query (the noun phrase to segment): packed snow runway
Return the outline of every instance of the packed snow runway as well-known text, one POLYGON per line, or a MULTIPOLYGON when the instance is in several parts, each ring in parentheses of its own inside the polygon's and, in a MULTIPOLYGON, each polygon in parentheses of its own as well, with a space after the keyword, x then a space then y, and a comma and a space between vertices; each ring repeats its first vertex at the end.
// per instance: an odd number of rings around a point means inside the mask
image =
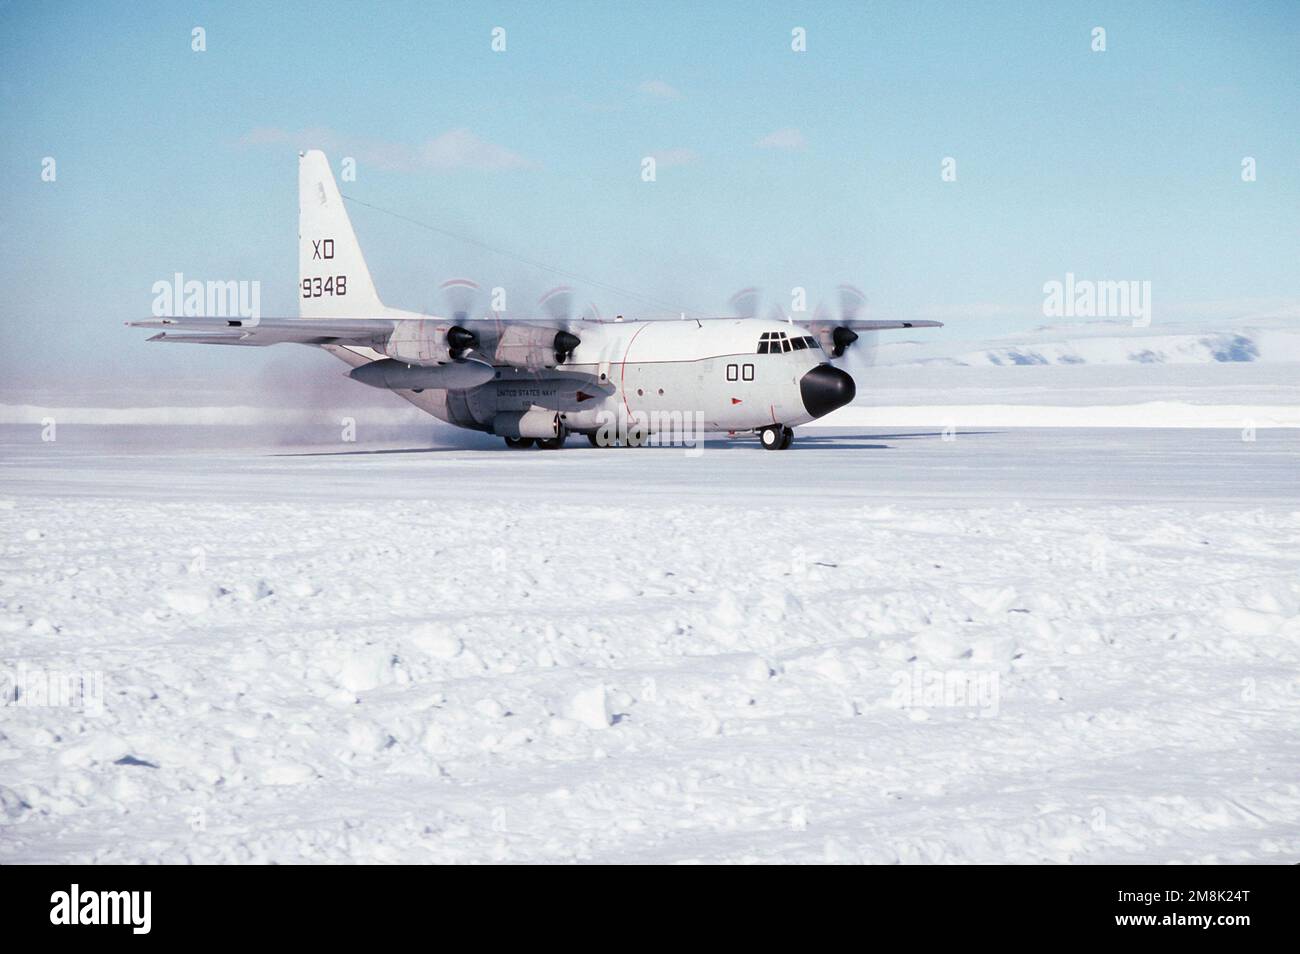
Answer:
POLYGON ((0 862, 565 862, 1300 862, 1300 432, 1262 429, 1248 442, 1236 430, 1042 429, 960 431, 948 441, 936 429, 802 430, 790 452, 763 452, 754 441, 710 441, 700 456, 672 448, 509 452, 473 435, 450 447, 405 434, 388 446, 263 443, 245 429, 67 426, 48 444, 35 426, 0 427, 0 661, 9 703, 0 714, 0 862))

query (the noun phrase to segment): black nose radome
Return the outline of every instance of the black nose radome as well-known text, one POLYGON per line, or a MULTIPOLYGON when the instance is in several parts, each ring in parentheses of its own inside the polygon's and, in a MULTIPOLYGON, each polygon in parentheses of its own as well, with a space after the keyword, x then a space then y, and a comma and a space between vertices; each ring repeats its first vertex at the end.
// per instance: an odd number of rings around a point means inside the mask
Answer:
POLYGON ((856 392, 855 382, 851 376, 842 370, 828 364, 822 364, 808 371, 800 380, 800 390, 803 403, 809 414, 817 419, 849 403, 854 399, 856 392))

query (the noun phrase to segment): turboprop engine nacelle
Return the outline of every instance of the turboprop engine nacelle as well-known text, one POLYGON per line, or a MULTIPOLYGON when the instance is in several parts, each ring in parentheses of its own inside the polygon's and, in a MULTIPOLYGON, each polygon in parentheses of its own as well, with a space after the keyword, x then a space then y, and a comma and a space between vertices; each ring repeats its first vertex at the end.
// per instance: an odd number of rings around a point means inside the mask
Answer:
POLYGON ((459 326, 451 325, 447 322, 421 319, 401 320, 380 349, 389 357, 408 364, 433 364, 463 357, 478 344, 477 335, 459 326))
POLYGON ((567 331, 528 325, 509 325, 503 329, 494 351, 495 363, 532 370, 554 367, 564 363, 581 342, 577 336, 567 331))
POLYGON ((465 360, 433 365, 413 365, 392 358, 388 358, 361 365, 350 372, 349 377, 369 386, 391 390, 408 389, 412 390, 435 389, 459 390, 476 387, 495 378, 495 370, 483 361, 465 360))

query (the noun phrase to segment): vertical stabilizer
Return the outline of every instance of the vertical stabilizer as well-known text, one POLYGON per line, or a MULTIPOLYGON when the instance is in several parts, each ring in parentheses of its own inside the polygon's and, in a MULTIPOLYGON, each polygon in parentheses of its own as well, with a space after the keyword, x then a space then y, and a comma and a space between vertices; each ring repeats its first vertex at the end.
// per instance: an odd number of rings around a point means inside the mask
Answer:
POLYGON ((325 154, 317 149, 299 154, 299 311, 301 317, 323 318, 344 317, 382 317, 386 311, 378 296, 325 154))

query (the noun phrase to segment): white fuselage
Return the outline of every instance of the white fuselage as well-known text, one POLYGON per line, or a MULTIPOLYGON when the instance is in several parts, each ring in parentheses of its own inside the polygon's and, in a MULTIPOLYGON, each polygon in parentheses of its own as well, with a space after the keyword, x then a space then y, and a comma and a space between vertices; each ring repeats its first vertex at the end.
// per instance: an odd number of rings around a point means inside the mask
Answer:
MULTIPOLYGON (((796 425, 812 419, 800 401, 799 378, 827 358, 818 347, 763 354, 756 353, 763 332, 783 332, 790 336, 805 337, 802 329, 782 323, 755 320, 725 319, 704 321, 647 321, 598 325, 598 334, 586 334, 565 368, 606 376, 615 389, 594 411, 620 410, 629 414, 670 420, 673 413, 700 414, 708 430, 744 430, 775 423, 796 425)), ((572 429, 583 430, 591 412, 581 412, 575 422, 569 414, 572 429)))
MULTIPOLYGON (((709 431, 745 431, 776 424, 794 426, 814 419, 801 392, 801 381, 810 370, 829 361, 819 344, 798 325, 770 320, 729 318, 583 323, 574 329, 582 341, 561 367, 530 370, 498 365, 496 380, 466 391, 398 391, 403 397, 442 420, 464 427, 491 431, 497 415, 537 410, 559 412, 568 431, 594 432, 613 417, 639 420, 652 433, 664 422, 691 421, 709 431)), ((383 356, 360 349, 328 347, 352 365, 383 356)))

